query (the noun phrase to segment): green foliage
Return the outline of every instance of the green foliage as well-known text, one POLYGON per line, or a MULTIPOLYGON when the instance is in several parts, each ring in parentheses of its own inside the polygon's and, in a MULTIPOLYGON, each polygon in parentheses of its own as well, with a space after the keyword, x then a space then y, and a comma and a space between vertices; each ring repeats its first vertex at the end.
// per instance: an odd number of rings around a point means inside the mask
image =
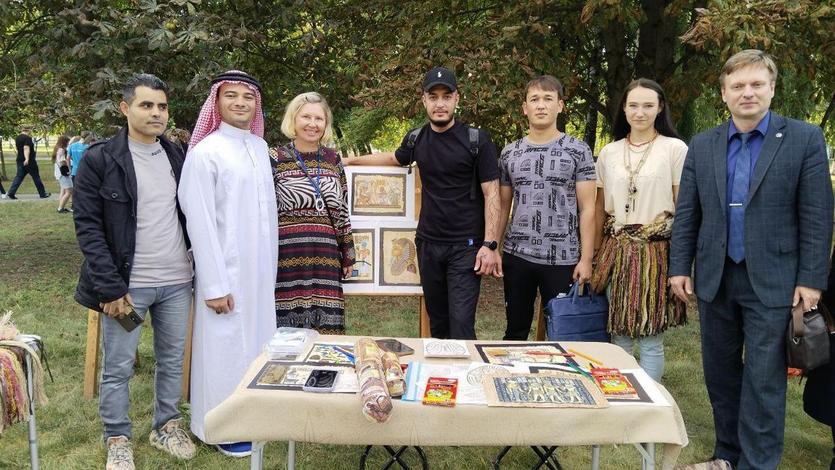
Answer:
POLYGON ((534 76, 549 72, 564 81, 567 93, 566 122, 590 141, 610 128, 624 86, 638 75, 656 79, 665 86, 674 115, 687 138, 702 127, 715 124, 720 114, 709 103, 720 109, 716 79, 722 61, 740 48, 761 47, 774 54, 782 71, 776 109, 786 115, 830 121, 835 95, 835 44, 830 37, 835 25, 834 0, 751 0, 744 2, 709 0, 529 0, 517 2, 459 0, 428 6, 427 2, 392 2, 388 0, 257 1, 207 0, 111 0, 67 2, 58 0, 11 0, 0 3, 0 93, 6 99, 0 118, 0 134, 7 135, 22 121, 31 120, 48 129, 92 127, 105 136, 124 121, 117 111, 119 85, 135 71, 155 73, 172 85, 171 116, 178 127, 192 128, 212 75, 232 67, 246 70, 263 81, 268 141, 280 141, 278 119, 285 104, 298 93, 316 89, 327 97, 339 119, 340 145, 353 150, 366 149, 387 120, 424 119, 419 97, 422 74, 433 65, 447 65, 458 73, 462 96, 459 115, 465 121, 489 129, 499 143, 520 137, 528 125, 519 111, 524 84, 534 76))
POLYGON ((339 124, 344 136, 339 142, 340 148, 347 148, 357 153, 362 153, 370 151, 372 146, 374 150, 391 151, 395 150, 409 130, 424 124, 425 120, 422 115, 406 120, 393 118, 383 109, 369 109, 358 107, 350 109, 344 116, 337 116, 336 120, 339 124))

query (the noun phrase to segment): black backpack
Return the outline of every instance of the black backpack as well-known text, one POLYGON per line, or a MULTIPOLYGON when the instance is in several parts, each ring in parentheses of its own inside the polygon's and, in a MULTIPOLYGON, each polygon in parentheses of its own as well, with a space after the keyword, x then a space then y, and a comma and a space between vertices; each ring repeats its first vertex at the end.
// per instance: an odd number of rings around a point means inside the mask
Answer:
MULTIPOLYGON (((467 126, 470 149, 470 152, 474 159, 472 184, 470 190, 470 200, 475 200, 476 198, 479 185, 478 176, 479 137, 479 129, 467 126)), ((415 162, 414 151, 417 139, 420 134, 426 125, 410 130, 407 136, 406 143, 406 148, 410 151, 409 164, 409 173, 411 173, 412 164, 415 162)))

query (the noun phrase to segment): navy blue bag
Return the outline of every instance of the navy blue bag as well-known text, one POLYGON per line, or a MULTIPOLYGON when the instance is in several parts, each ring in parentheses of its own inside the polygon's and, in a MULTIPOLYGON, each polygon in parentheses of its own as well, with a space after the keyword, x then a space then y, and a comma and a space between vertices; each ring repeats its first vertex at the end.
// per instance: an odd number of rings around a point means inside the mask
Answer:
POLYGON ((595 294, 590 286, 586 283, 584 296, 579 294, 576 282, 571 288, 568 294, 551 299, 546 305, 547 333, 548 339, 552 341, 585 341, 610 342, 610 337, 607 331, 607 325, 609 314, 609 305, 605 295, 595 294))

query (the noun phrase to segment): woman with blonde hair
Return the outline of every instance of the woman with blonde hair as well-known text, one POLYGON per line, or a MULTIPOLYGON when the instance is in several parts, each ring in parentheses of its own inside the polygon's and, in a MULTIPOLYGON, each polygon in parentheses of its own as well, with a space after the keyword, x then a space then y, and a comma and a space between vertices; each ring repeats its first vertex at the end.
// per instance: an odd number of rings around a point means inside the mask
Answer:
POLYGON ((289 144, 271 150, 278 210, 279 232, 278 269, 275 296, 277 326, 313 328, 322 333, 343 334, 345 330, 344 301, 341 279, 348 277, 355 260, 354 246, 348 210, 347 183, 341 160, 334 150, 326 146, 332 140, 332 112, 323 96, 314 91, 297 95, 287 106, 281 126, 282 133, 291 140, 289 144))

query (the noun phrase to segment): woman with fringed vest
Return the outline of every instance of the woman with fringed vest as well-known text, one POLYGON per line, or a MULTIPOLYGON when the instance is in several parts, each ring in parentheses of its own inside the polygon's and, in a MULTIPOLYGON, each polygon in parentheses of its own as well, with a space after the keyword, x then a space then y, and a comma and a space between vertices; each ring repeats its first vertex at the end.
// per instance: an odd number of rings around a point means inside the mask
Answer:
POLYGON ((665 95, 660 85, 651 80, 640 78, 630 83, 625 90, 613 128, 615 141, 603 147, 597 162, 598 186, 596 214, 598 239, 602 237, 596 257, 596 265, 591 282, 597 292, 607 291, 610 306, 608 327, 613 342, 632 354, 636 341, 640 352, 640 366, 655 380, 660 382, 664 369, 663 333, 666 329, 686 323, 686 305, 673 295, 668 286, 669 246, 679 182, 687 149, 674 127, 665 95))

